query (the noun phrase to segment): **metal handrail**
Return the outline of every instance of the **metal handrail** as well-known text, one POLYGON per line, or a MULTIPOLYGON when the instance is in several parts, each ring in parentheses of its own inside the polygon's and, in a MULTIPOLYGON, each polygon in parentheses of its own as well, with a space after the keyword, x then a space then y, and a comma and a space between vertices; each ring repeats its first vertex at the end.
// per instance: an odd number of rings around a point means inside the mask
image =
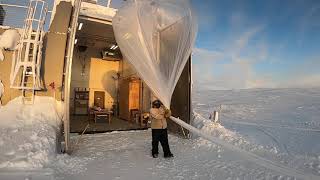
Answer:
POLYGON ((4 4, 0 3, 1 6, 14 7, 20 8, 24 8, 26 9, 29 7, 27 6, 18 5, 12 4, 4 4))
MULTIPOLYGON (((28 6, 17 5, 13 4, 6 4, 0 3, 0 6, 15 7, 18 8, 23 8, 28 9, 28 6)), ((48 13, 52 13, 52 11, 48 11, 48 13)))

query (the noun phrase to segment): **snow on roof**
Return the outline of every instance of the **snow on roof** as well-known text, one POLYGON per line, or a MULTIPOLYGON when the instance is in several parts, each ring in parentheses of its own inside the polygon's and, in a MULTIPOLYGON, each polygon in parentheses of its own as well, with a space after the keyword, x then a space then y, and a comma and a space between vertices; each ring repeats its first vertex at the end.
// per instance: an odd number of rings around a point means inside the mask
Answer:
POLYGON ((5 57, 4 58, 3 50, 15 50, 20 38, 20 35, 19 30, 15 29, 7 29, 6 31, 1 34, 0 39, 0 61, 3 61, 5 57))
POLYGON ((10 26, 4 26, 0 25, 0 29, 5 29, 3 30, 10 29, 10 26))
POLYGON ((99 5, 85 2, 82 2, 81 6, 80 15, 85 16, 86 16, 99 19, 107 20, 111 21, 112 19, 115 15, 117 11, 117 9, 112 8, 99 5))

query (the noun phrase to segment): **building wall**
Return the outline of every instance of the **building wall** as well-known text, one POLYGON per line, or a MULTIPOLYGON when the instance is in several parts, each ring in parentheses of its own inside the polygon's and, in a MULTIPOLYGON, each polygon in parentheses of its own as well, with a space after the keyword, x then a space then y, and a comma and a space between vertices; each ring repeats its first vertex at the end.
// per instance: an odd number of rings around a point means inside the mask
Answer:
POLYGON ((101 59, 101 50, 96 48, 90 48, 89 46, 85 52, 79 52, 76 45, 74 52, 72 65, 71 86, 70 97, 70 109, 73 113, 74 105, 74 92, 75 88, 86 88, 90 90, 89 99, 89 106, 92 107, 94 103, 94 91, 105 91, 105 108, 111 108, 113 104, 116 100, 116 81, 111 77, 116 75, 119 71, 119 61, 107 61, 101 59), (84 66, 84 72, 83 69, 83 64, 84 66))
MULTIPOLYGON (((73 112, 74 110, 74 89, 79 87, 80 88, 86 88, 90 89, 90 95, 89 106, 92 107, 94 102, 94 91, 104 91, 106 95, 105 98, 105 104, 106 108, 111 108, 116 102, 116 81, 110 76, 115 76, 117 72, 121 74, 121 79, 118 86, 120 88, 123 84, 125 82, 125 86, 128 86, 129 81, 124 81, 122 80, 132 77, 136 77, 136 73, 131 64, 126 61, 107 61, 101 59, 101 50, 96 48, 92 48, 88 47, 86 51, 82 53, 78 51, 76 46, 74 51, 72 69, 71 84, 70 107, 70 111, 73 112), (82 71, 82 67, 83 63, 85 66, 84 73, 85 74, 81 75, 82 71)), ((146 84, 142 83, 141 87, 144 87, 141 90, 141 108, 143 112, 149 111, 150 107, 150 91, 146 84)), ((122 94, 122 101, 128 101, 128 96, 124 97, 122 94)))
POLYGON ((65 59, 69 24, 72 11, 72 6, 70 2, 61 2, 56 8, 56 13, 53 19, 46 37, 45 41, 44 54, 44 58, 42 63, 43 65, 42 69, 43 81, 44 90, 36 93, 37 95, 52 96, 53 92, 48 85, 54 81, 56 87, 55 92, 57 100, 62 100, 63 84, 63 77, 64 63, 65 59))
POLYGON ((125 57, 124 57, 122 61, 120 63, 120 72, 121 78, 126 79, 124 78, 133 77, 138 77, 136 72, 133 66, 127 61, 125 57))
POLYGON ((105 108, 111 109, 114 104, 116 103, 117 97, 116 80, 113 79, 113 77, 116 77, 118 72, 119 72, 119 61, 106 61, 101 59, 93 58, 91 59, 90 78, 89 86, 90 90, 90 99, 89 103, 92 107, 94 103, 94 91, 104 91, 105 93, 105 108))
MULTIPOLYGON (((3 51, 5 59, 2 61, 0 61, 0 81, 1 79, 4 86, 5 91, 1 99, 3 105, 7 104, 9 101, 21 95, 21 92, 18 90, 14 89, 10 89, 10 77, 12 61, 11 61, 13 53, 12 51, 3 51)), ((1 34, 5 31, 2 29, 0 29, 0 34, 1 34)))
POLYGON ((93 48, 89 48, 84 52, 82 52, 82 53, 78 51, 78 46, 74 46, 74 51, 72 65, 71 79, 70 90, 70 112, 74 112, 74 92, 75 88, 89 88, 90 68, 90 62, 92 57, 99 57, 99 51, 93 48), (82 66, 84 63, 84 74, 82 71, 82 66))
POLYGON ((80 53, 77 49, 79 47, 75 46, 74 50, 73 61, 72 59, 71 86, 71 93, 73 93, 73 89, 76 87, 87 88, 89 88, 90 68, 90 62, 92 57, 97 57, 99 56, 98 51, 92 48, 88 48, 85 52, 80 53))
MULTIPOLYGON (((187 62, 181 75, 175 88, 171 101, 171 108, 172 114, 174 117, 178 117, 182 120, 189 124, 190 124, 191 118, 191 110, 192 112, 191 105, 191 58, 189 58, 188 62, 187 62)), ((188 135, 189 133, 188 131, 184 129, 184 131, 183 131, 181 126, 177 124, 170 120, 168 122, 168 130, 175 133, 182 135, 188 135)))

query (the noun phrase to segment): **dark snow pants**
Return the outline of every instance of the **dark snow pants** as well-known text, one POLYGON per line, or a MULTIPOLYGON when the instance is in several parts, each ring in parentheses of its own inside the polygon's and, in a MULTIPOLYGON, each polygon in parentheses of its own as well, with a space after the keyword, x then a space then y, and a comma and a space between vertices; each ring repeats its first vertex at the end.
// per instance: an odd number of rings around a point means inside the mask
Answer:
POLYGON ((159 154, 158 149, 159 141, 161 144, 163 149, 164 155, 165 156, 170 155, 171 153, 169 146, 168 140, 168 136, 167 129, 152 129, 152 154, 159 154))

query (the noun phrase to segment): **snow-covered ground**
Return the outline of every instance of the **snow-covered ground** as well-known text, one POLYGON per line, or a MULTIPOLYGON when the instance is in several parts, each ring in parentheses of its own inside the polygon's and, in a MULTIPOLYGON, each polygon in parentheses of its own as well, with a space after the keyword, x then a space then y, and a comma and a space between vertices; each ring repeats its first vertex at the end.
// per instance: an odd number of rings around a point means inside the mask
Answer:
POLYGON ((130 132, 117 132, 95 135, 85 135, 79 144, 73 155, 74 156, 85 158, 84 167, 82 163, 72 168, 84 170, 80 173, 69 173, 70 169, 59 169, 54 176, 58 179, 125 179, 123 180, 135 179, 222 179, 290 179, 290 177, 286 177, 281 174, 257 165, 244 159, 235 152, 226 150, 207 141, 200 139, 196 139, 192 140, 184 139, 171 135, 169 137, 171 148, 175 155, 173 159, 166 159, 161 156, 157 159, 153 159, 150 155, 151 144, 150 143, 151 131, 132 131, 130 132))
POLYGON ((281 153, 285 153, 291 155, 312 156, 316 157, 320 155, 320 144, 316 143, 320 136, 320 89, 315 88, 313 89, 262 89, 234 91, 216 91, 196 92, 194 96, 194 110, 203 116, 208 118, 210 112, 221 109, 220 113, 222 125, 228 129, 236 132, 250 141, 265 146, 273 147, 276 152, 281 153))
POLYGON ((150 157, 151 143, 151 130, 145 131, 115 132, 103 134, 96 134, 80 136, 75 134, 72 138, 73 144, 77 143, 71 156, 51 152, 54 136, 47 127, 50 123, 43 122, 46 134, 41 134, 40 120, 48 119, 50 113, 39 112, 28 115, 27 109, 23 110, 26 114, 13 116, 13 112, 20 112, 15 108, 11 109, 9 105, 0 109, 0 120, 7 112, 5 123, 0 123, 1 129, 0 154, 0 165, 7 167, 19 167, 15 157, 24 157, 22 161, 31 171, 27 173, 18 172, 13 169, 0 169, 0 179, 120 179, 320 179, 320 149, 319 145, 320 131, 320 89, 259 89, 255 90, 225 91, 194 91, 193 102, 195 113, 194 125, 202 131, 214 137, 219 139, 235 148, 230 148, 210 142, 201 138, 185 139, 173 135, 169 136, 170 145, 175 157, 171 159, 164 159, 161 155, 157 160, 150 157), (206 118, 214 110, 220 110, 221 125, 215 124, 206 118), (23 121, 29 122, 31 118, 38 123, 33 125, 27 137, 22 135, 29 130, 23 121), (37 137, 41 141, 28 142, 33 137, 37 137), (15 124, 9 123, 11 118, 21 120, 14 120, 15 124), (39 162, 36 157, 40 156, 43 161, 39 162), (45 141, 40 139, 48 139, 50 145, 45 141), (36 146, 36 142, 40 142, 41 145, 36 146), (37 153, 42 155, 32 156, 37 153), (22 146, 28 148, 23 150, 22 146), (26 146, 29 142, 31 146, 26 146))
POLYGON ((6 105, 7 106, 0 107, 0 171, 15 169, 30 170, 42 168, 48 164, 57 153, 57 137, 61 123, 61 119, 59 117, 61 104, 57 102, 52 98, 46 97, 35 97, 35 105, 24 105, 22 102, 22 97, 18 97, 6 105))
MULTIPOLYGON (((319 142, 320 134, 320 88, 314 88, 312 89, 262 89, 240 90, 218 91, 203 91, 194 93, 193 105, 197 116, 202 117, 208 117, 215 110, 220 112, 220 119, 222 126, 235 135, 230 137, 216 134, 230 143, 254 153, 260 156, 278 163, 284 164, 289 167, 313 174, 320 175, 320 146, 319 142)), ((202 122, 209 122, 204 120, 199 121, 195 120, 194 125, 199 128, 209 132, 211 127, 202 122)))

